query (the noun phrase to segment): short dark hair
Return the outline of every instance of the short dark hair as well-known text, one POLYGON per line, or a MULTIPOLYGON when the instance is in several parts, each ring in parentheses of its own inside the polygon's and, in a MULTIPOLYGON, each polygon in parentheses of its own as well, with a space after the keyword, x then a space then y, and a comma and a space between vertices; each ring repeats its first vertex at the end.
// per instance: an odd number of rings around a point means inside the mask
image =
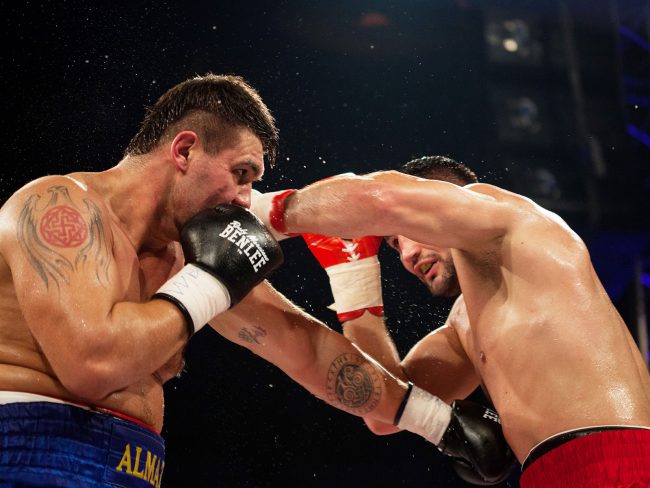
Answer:
POLYGON ((448 157, 436 155, 437 156, 426 156, 412 160, 404 164, 398 171, 410 175, 428 179, 447 181, 462 186, 472 183, 477 183, 478 179, 475 173, 465 165, 448 157))
POLYGON ((152 107, 147 108, 144 119, 139 130, 129 143, 125 151, 125 155, 139 155, 149 153, 166 137, 172 137, 171 131, 194 130, 203 138, 207 151, 216 152, 230 142, 235 129, 242 127, 249 128, 260 140, 270 166, 272 166, 277 155, 279 138, 274 118, 256 90, 239 76, 208 74, 182 81, 164 93, 152 107))

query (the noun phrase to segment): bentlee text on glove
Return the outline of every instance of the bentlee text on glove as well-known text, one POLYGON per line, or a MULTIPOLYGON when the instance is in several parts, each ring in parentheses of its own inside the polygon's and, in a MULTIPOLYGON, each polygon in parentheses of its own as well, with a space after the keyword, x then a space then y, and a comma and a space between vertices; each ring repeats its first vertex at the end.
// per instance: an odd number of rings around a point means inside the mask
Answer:
POLYGON ((283 258, 280 246, 265 226, 252 212, 235 205, 225 204, 198 213, 187 222, 181 231, 180 240, 187 265, 162 286, 154 296, 174 303, 184 315, 191 335, 216 315, 235 305, 271 272, 282 264, 283 258))

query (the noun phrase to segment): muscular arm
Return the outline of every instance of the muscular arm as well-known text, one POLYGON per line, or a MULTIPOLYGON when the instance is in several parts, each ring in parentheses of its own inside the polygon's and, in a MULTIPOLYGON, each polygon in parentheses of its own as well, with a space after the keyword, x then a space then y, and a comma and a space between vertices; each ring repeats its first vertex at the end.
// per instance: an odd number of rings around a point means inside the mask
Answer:
POLYGON ((406 384, 396 379, 377 363, 359 350, 344 337, 299 309, 265 282, 257 287, 237 306, 213 319, 210 325, 224 337, 247 348, 259 356, 274 364, 313 394, 335 407, 355 415, 373 418, 391 424, 406 390, 406 384))
POLYGON ((398 380, 344 338, 299 310, 265 283, 257 287, 233 309, 214 318, 211 325, 225 337, 246 347, 255 353, 273 363, 319 398, 344 411, 385 424, 393 423, 400 404, 402 406, 399 424, 401 428, 418 434, 439 447, 442 453, 454 457, 462 470, 462 477, 467 480, 493 483, 504 478, 513 462, 498 424, 493 418, 487 417, 485 408, 470 403, 451 407, 415 386, 406 397, 407 385, 398 380))
MULTIPOLYGON (((400 363, 393 341, 381 318, 364 314, 362 318, 344 323, 344 329, 346 336, 379 361, 386 368, 401 379, 410 381, 450 404, 457 399, 465 399, 479 384, 479 380, 458 336, 455 326, 466 327, 466 314, 463 301, 459 299, 451 310, 447 325, 432 332, 418 342, 400 363)), ((369 419, 365 419, 368 426, 375 434, 388 434, 398 431, 396 427, 369 419)))
MULTIPOLYGON (((342 323, 343 333, 349 340, 357 345, 365 352, 375 359, 384 367, 396 377, 404 381, 409 381, 400 363, 398 352, 387 328, 384 318, 365 312, 361 317, 342 323)), ((394 433, 400 430, 391 423, 382 422, 367 416, 364 420, 371 431, 376 434, 383 435, 394 433)))
POLYGON ((286 232, 297 233, 312 232, 349 238, 367 235, 390 235, 401 234, 422 243, 451 248, 468 249, 500 237, 504 234, 512 215, 511 207, 487 194, 488 185, 475 185, 463 188, 447 182, 422 179, 392 171, 384 171, 362 176, 344 176, 319 182, 302 189, 290 196, 285 203, 286 232))
POLYGON ((433 331, 422 339, 411 349, 402 362, 402 366, 410 379, 417 385, 438 396, 448 404, 457 399, 464 399, 479 386, 480 380, 468 355, 465 348, 470 347, 470 325, 465 304, 464 296, 460 295, 456 300, 450 311, 445 325, 433 331), (461 333, 465 338, 465 346, 460 337, 461 333))
POLYGON ((14 195, 1 210, 0 251, 10 267, 17 299, 26 324, 57 378, 71 394, 90 400, 98 400, 154 372, 182 348, 186 340, 183 318, 175 307, 162 301, 139 303, 126 298, 137 296, 139 267, 135 256, 118 265, 114 252, 114 235, 109 215, 101 200, 67 177, 50 177, 35 182, 14 195), (133 285, 137 291, 128 291, 133 285))
POLYGON ((445 325, 429 334, 419 341, 407 354, 402 363, 407 375, 413 383, 441 398, 445 402, 450 403, 454 400, 466 398, 480 383, 471 363, 461 345, 456 331, 450 325, 445 325))
POLYGON ((403 380, 407 380, 401 365, 399 356, 395 345, 385 323, 384 318, 366 312, 358 318, 343 323, 342 326, 344 336, 357 345, 365 352, 375 359, 393 375, 403 380))

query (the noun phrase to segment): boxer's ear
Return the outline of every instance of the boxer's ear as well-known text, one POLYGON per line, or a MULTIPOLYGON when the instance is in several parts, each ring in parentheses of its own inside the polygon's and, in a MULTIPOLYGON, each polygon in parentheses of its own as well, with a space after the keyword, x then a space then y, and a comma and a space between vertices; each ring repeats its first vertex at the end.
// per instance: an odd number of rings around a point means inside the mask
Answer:
POLYGON ((184 172, 187 171, 191 152, 197 146, 199 139, 197 134, 193 131, 180 131, 174 138, 170 146, 171 157, 177 168, 184 172))

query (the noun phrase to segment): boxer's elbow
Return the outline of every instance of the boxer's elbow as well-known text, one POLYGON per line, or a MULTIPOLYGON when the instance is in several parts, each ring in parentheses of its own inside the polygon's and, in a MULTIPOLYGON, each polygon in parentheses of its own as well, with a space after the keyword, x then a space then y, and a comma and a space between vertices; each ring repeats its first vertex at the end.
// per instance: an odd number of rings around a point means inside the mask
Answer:
POLYGON ((96 376, 85 374, 79 374, 66 378, 61 378, 61 382, 64 388, 74 396, 85 400, 95 402, 105 398, 112 392, 115 391, 112 387, 109 387, 107 382, 104 381, 96 376))
POLYGON ((395 433, 401 430, 399 428, 391 424, 386 423, 367 417, 363 420, 366 424, 366 425, 371 432, 376 435, 387 435, 395 433))
POLYGON ((103 399, 115 391, 121 389, 124 385, 119 385, 119 376, 113 367, 104 361, 91 360, 87 359, 68 363, 57 371, 57 376, 64 388, 74 396, 89 401, 98 401, 103 399))

